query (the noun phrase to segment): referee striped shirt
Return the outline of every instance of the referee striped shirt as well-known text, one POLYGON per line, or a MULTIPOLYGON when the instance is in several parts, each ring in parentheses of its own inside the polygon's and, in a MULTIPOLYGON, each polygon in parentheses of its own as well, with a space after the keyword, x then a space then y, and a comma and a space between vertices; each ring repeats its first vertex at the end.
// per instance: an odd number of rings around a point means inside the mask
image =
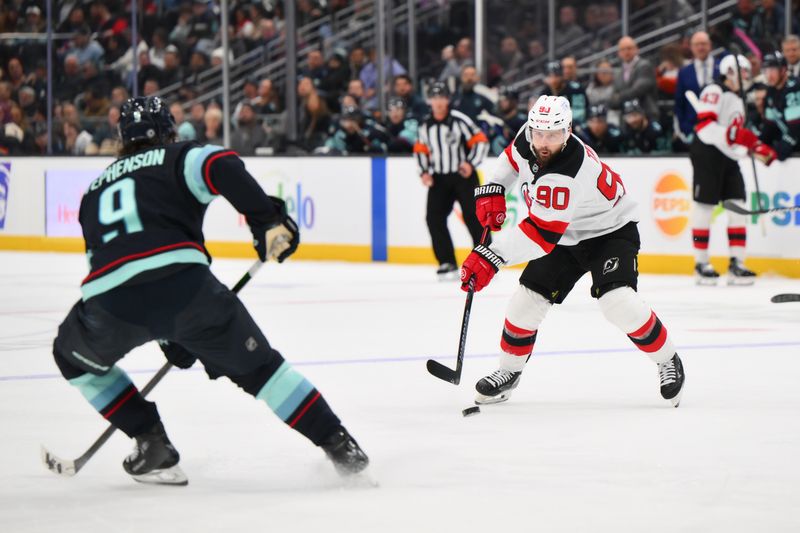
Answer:
POLYGON ((450 110, 447 116, 441 121, 435 120, 431 114, 419 125, 418 134, 418 140, 414 146, 414 150, 420 173, 439 174, 448 174, 458 172, 459 165, 465 161, 476 167, 482 162, 489 150, 489 143, 487 137, 467 115, 455 110, 450 110))

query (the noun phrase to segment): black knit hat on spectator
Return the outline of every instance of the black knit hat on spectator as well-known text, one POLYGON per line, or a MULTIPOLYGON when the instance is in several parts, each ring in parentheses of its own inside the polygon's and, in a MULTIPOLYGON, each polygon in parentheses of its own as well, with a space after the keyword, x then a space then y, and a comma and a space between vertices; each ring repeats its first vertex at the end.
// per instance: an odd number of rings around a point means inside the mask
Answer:
POLYGON ((761 66, 762 69, 771 67, 780 68, 787 68, 787 62, 785 56, 780 52, 775 52, 765 55, 761 66))
POLYGON ((342 120, 354 120, 359 122, 363 120, 364 116, 360 109, 355 106, 345 106, 342 110, 340 118, 342 120))
POLYGON ((632 99, 624 102, 623 107, 623 115, 626 115, 634 113, 640 113, 644 114, 644 110, 640 103, 638 99, 632 99))
POLYGON ((590 119, 594 118, 598 118, 607 119, 607 107, 603 104, 596 104, 590 106, 588 112, 587 118, 590 119))
POLYGON ((498 96, 501 98, 506 98, 517 101, 519 100, 519 92, 510 86, 501 86, 498 91, 498 96))
POLYGON ((562 76, 563 72, 561 64, 559 61, 551 61, 546 64, 545 71, 545 75, 551 75, 562 76))
POLYGON ((428 94, 429 98, 438 97, 442 97, 449 98, 450 94, 446 84, 442 82, 436 82, 431 85, 428 94))
POLYGON ((388 109, 392 109, 397 108, 402 109, 406 109, 406 105, 405 101, 401 98, 397 97, 393 97, 389 99, 388 104, 388 109))

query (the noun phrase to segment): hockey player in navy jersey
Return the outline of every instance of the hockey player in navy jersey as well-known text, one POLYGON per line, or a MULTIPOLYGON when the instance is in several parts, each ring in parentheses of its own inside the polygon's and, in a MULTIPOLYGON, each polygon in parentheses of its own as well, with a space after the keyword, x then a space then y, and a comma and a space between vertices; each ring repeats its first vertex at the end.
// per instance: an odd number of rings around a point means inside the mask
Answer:
POLYGON ((496 403, 506 400, 519 383, 522 371, 532 352, 540 324, 553 305, 562 303, 578 280, 589 271, 592 276, 591 296, 597 299, 605 318, 629 337, 635 345, 657 363, 662 397, 678 407, 684 383, 683 365, 667 330, 656 315, 637 293, 637 257, 640 244, 635 203, 626 192, 621 177, 571 132, 572 117, 569 102, 562 96, 541 96, 530 110, 527 123, 498 159, 491 179, 475 191, 477 216, 481 223, 497 233, 491 246, 476 246, 464 262, 461 272, 462 288, 467 291, 472 278, 476 292, 487 286, 502 265, 528 263, 520 278, 520 284, 508 306, 501 338, 500 368, 478 381, 476 404, 496 403), (530 212, 519 225, 500 229, 505 219, 505 189, 519 185, 530 212))
POLYGON ((298 229, 281 200, 266 195, 234 152, 217 146, 175 141, 175 122, 159 97, 132 98, 122 106, 119 127, 122 144, 121 156, 91 183, 82 200, 79 214, 90 270, 81 287, 82 295, 59 328, 52 351, 60 371, 110 423, 137 441, 134 452, 123 461, 124 470, 139 482, 184 485, 188 480, 179 466, 179 454, 167 436, 155 404, 146 400, 116 362, 137 346, 158 338, 169 361, 186 369, 199 359, 212 379, 225 376, 248 393, 263 401, 288 425, 323 449, 342 475, 364 470, 369 460, 318 391, 271 346, 238 297, 216 279, 209 270, 210 257, 204 245, 202 222, 208 204, 221 195, 244 216, 253 234, 255 249, 260 259, 283 261, 296 250, 299 240, 298 229))

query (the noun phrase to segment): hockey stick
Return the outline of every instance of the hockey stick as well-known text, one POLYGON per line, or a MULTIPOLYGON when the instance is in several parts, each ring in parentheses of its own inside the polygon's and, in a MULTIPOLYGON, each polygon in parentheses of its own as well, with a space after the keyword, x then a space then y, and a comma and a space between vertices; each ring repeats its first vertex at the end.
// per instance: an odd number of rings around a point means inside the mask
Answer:
MULTIPOLYGON (((49 470, 59 475, 70 477, 76 475, 113 434, 116 430, 116 426, 110 425, 92 445, 79 457, 73 460, 66 460, 54 455, 42 445, 41 450, 41 457, 44 464, 49 470)), ((140 391, 142 396, 146 397, 171 369, 173 365, 167 361, 140 391)), ((234 293, 238 293, 255 275, 263 264, 260 260, 257 260, 231 290, 234 293)))
MULTIPOLYGON (((426 366, 429 373, 440 379, 451 383, 455 385, 459 385, 462 372, 469 320, 474 293, 475 276, 473 275, 468 282, 468 291, 463 316, 455 371, 435 360, 429 359, 426 366)), ((479 244, 484 245, 489 233, 488 225, 484 230, 479 244)))
POLYGON ((779 294, 775 295, 771 298, 771 302, 774 303, 800 302, 800 294, 785 293, 783 294, 779 294))
POLYGON ((724 208, 733 212, 744 215, 761 215, 773 213, 783 213, 787 212, 800 211, 800 205, 751 210, 746 209, 738 204, 733 200, 726 200, 722 203, 724 208))

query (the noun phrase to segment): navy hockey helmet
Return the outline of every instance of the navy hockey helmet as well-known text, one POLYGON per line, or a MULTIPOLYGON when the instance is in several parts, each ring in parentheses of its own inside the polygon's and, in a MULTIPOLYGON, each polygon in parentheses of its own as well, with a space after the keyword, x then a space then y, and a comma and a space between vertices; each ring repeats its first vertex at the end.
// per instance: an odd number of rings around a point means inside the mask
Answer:
POLYGON ((174 119, 169 111, 168 107, 159 96, 152 97, 138 97, 128 99, 120 108, 119 131, 123 145, 139 142, 168 143, 174 139, 177 127, 174 119))
POLYGON ((775 52, 765 55, 761 66, 762 69, 770 67, 785 68, 788 66, 787 61, 784 55, 780 52, 775 52))

